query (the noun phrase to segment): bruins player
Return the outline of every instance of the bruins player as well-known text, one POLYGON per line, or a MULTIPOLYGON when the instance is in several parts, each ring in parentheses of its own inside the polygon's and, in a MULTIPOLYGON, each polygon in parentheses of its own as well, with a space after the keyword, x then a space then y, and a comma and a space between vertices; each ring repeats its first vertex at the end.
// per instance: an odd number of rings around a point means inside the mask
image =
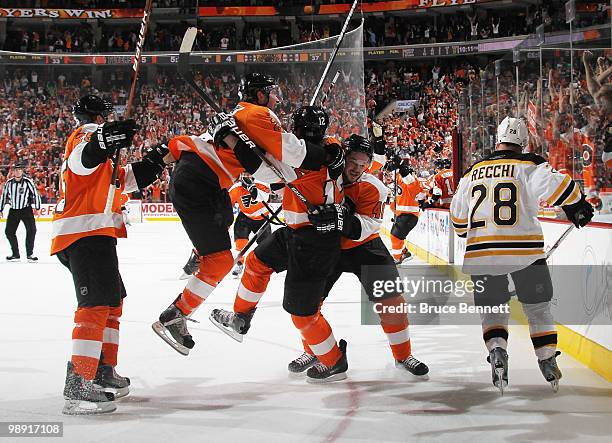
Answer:
POLYGON ((74 107, 74 114, 80 126, 68 137, 61 171, 60 198, 53 217, 51 251, 71 272, 75 287, 78 306, 74 316, 74 328, 72 334, 72 357, 68 363, 64 395, 66 402, 62 413, 72 415, 111 412, 116 409, 113 400, 128 393, 130 380, 116 374, 120 319, 122 312, 122 301, 126 293, 119 271, 116 249, 117 238, 126 237, 126 230, 121 210, 121 195, 151 185, 163 170, 168 149, 160 144, 144 154, 142 161, 119 167, 118 176, 119 185, 115 192, 111 215, 104 212, 113 169, 112 157, 118 149, 129 146, 136 129, 134 120, 106 122, 106 118, 113 110, 111 102, 94 95, 81 97, 74 107))
MULTIPOLYGON (((545 378, 556 391, 561 374, 556 362, 557 332, 551 312, 552 284, 544 253, 544 237, 537 215, 540 200, 552 206, 561 206, 568 218, 578 228, 585 226, 593 217, 593 209, 578 186, 569 175, 556 172, 540 155, 520 153, 528 146, 528 134, 524 121, 507 116, 498 127, 496 150, 488 157, 473 165, 460 181, 450 207, 452 223, 458 235, 468 238, 462 271, 471 275, 476 287, 482 287, 482 291, 473 293, 475 304, 479 306, 493 306, 507 303, 510 298, 508 287, 508 273, 512 276, 518 298, 528 319, 531 338, 540 369, 545 378)), ((508 336, 508 314, 481 314, 483 337, 489 353, 488 359, 491 365, 493 384, 503 391, 508 382, 508 355, 506 351, 508 336)))

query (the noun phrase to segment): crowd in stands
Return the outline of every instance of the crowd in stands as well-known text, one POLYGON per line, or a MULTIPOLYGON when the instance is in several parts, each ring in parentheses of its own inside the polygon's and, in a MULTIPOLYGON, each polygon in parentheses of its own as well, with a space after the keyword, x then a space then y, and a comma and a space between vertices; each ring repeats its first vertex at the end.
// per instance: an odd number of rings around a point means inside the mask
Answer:
MULTIPOLYGON (((565 22, 565 10, 563 2, 542 2, 540 6, 532 5, 528 8, 505 13, 493 13, 486 9, 474 7, 467 12, 418 17, 386 15, 382 17, 366 15, 364 30, 364 47, 371 47, 437 43, 453 41, 468 41, 533 34, 540 24, 544 24, 546 33, 567 30, 569 26, 565 22)), ((135 22, 128 25, 103 22, 101 37, 96 41, 90 25, 60 26, 56 21, 48 32, 42 27, 37 28, 20 24, 19 20, 8 21, 7 36, 2 49, 25 52, 134 52, 141 24, 135 22)), ((306 42, 339 34, 342 24, 340 20, 325 22, 309 20, 306 15, 297 20, 297 32, 293 34, 289 24, 277 19, 273 25, 266 23, 246 23, 239 35, 233 23, 200 26, 201 31, 195 47, 200 50, 234 50, 239 49, 256 50, 306 42)), ((156 22, 149 30, 149 35, 145 41, 145 51, 177 51, 187 24, 166 25, 156 22)), ((609 19, 605 11, 577 15, 574 25, 580 27, 608 23, 609 19)), ((169 4, 177 0, 157 0, 169 4)), ((119 1, 124 5, 139 2, 119 1)), ((178 0, 184 2, 191 0, 178 0)))
MULTIPOLYGON (((450 158, 452 143, 451 133, 457 124, 461 107, 463 123, 460 127, 464 144, 463 169, 494 150, 496 124, 507 115, 524 117, 529 123, 530 150, 546 157, 555 168, 565 170, 581 182, 592 203, 601 208, 603 194, 612 192, 609 159, 603 149, 612 149, 612 51, 576 53, 572 82, 569 67, 569 54, 549 51, 544 57, 544 80, 539 82, 539 64, 529 60, 521 63, 518 97, 512 61, 504 62, 499 76, 495 76, 493 65, 477 67, 460 58, 443 59, 437 65, 427 61, 416 63, 390 61, 385 63, 367 64, 364 74, 364 95, 350 72, 330 97, 327 106, 331 115, 330 133, 341 139, 354 132, 363 132, 367 114, 372 119, 393 100, 412 100, 412 109, 405 113, 391 113, 382 118, 387 143, 398 155, 409 159, 415 170, 433 170, 433 160, 441 157, 450 158)), ((18 160, 27 164, 27 171, 39 186, 43 201, 52 202, 57 198, 62 154, 67 137, 76 126, 70 109, 77 99, 86 93, 102 93, 120 108, 125 104, 129 87, 129 76, 120 68, 105 68, 103 89, 99 91, 92 87, 87 68, 59 70, 24 68, 9 69, 0 84, 0 186, 8 176, 11 166, 18 160)), ((141 80, 133 113, 141 127, 124 161, 138 160, 148 146, 166 141, 177 134, 202 134, 210 111, 175 74, 175 70, 160 68, 151 84, 141 80)), ((286 129, 290 129, 290 116, 297 106, 308 102, 318 81, 319 75, 307 75, 308 65, 279 66, 278 77, 284 100, 276 111, 286 129)), ((197 80, 224 109, 232 109, 238 101, 239 76, 233 68, 212 67, 195 75, 197 80)), ((164 178, 141 195, 147 201, 165 201, 169 176, 164 178)))

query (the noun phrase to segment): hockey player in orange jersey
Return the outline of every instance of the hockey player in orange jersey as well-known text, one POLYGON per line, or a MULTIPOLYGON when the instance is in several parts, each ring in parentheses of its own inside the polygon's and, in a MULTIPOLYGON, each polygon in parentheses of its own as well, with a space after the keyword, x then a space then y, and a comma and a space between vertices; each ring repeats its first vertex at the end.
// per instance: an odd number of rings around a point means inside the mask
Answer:
POLYGON ((111 215, 104 212, 113 166, 111 159, 117 150, 130 145, 137 126, 133 120, 106 122, 106 118, 113 108, 110 102, 97 96, 89 95, 81 98, 74 108, 74 114, 80 125, 68 138, 61 171, 60 198, 54 213, 51 255, 56 255, 61 263, 69 269, 73 277, 78 305, 74 318, 75 325, 72 334, 72 356, 68 366, 64 394, 66 401, 63 413, 71 415, 111 412, 117 409, 112 400, 128 394, 130 381, 116 373, 120 320, 123 302, 126 292, 119 272, 116 248, 117 238, 126 237, 126 230, 121 211, 121 194, 149 186, 162 171, 168 148, 159 144, 144 155, 142 161, 119 167, 118 180, 119 186, 115 192, 111 215))
MULTIPOLYGON (((387 307, 401 307, 405 301, 402 295, 395 292, 386 293, 382 297, 374 295, 374 281, 395 281, 399 276, 393 260, 379 236, 383 207, 388 190, 376 177, 364 172, 371 165, 373 154, 371 144, 361 136, 353 135, 343 143, 346 148, 346 163, 343 174, 343 187, 345 194, 345 203, 351 208, 343 222, 340 259, 326 283, 323 299, 327 297, 330 290, 343 272, 351 272, 359 278, 371 301, 381 303, 387 307), (364 273, 362 267, 368 267, 364 273)), ((219 328, 240 342, 249 328, 252 314, 265 290, 272 272, 281 272, 285 266, 282 244, 283 230, 274 232, 275 241, 264 242, 255 249, 251 259, 247 260, 247 268, 235 299, 234 312, 215 308, 211 314, 211 319, 219 328)), ((388 309, 380 317, 381 325, 387 337, 397 367, 419 376, 425 376, 428 372, 427 366, 412 355, 411 342, 408 330, 408 319, 406 314, 390 314, 388 309)), ((306 340, 302 340, 304 353, 288 364, 289 371, 295 373, 307 371, 308 381, 343 379, 343 373, 339 372, 326 379, 313 378, 314 368, 321 366, 320 356, 325 347, 325 342, 311 346, 306 340)), ((320 306, 317 315, 321 315, 320 306)))
MULTIPOLYGON (((236 252, 239 254, 247 244, 251 233, 256 234, 272 215, 264 203, 268 201, 271 190, 269 186, 261 182, 255 182, 248 173, 242 173, 239 181, 235 183, 229 191, 231 201, 233 205, 238 205, 239 211, 233 226, 234 232, 234 243, 236 252)), ((262 242, 265 238, 271 234, 271 225, 268 223, 257 239, 257 243, 262 242)), ((243 257, 237 263, 232 274, 235 278, 241 274, 243 266, 243 257)))
POLYGON ((431 194, 432 206, 442 208, 448 209, 455 191, 455 186, 453 178, 453 173, 451 167, 451 160, 444 158, 435 160, 434 164, 436 169, 436 173, 433 177, 431 194))
POLYGON ((219 282, 231 271, 233 260, 228 229, 233 221, 233 213, 228 190, 245 170, 257 179, 269 183, 279 180, 248 144, 236 135, 236 131, 240 130, 247 134, 273 163, 284 173, 295 178, 294 168, 316 171, 343 166, 343 155, 339 146, 311 143, 281 129, 280 122, 273 111, 280 99, 278 87, 270 77, 260 74, 249 74, 241 86, 242 99, 232 115, 221 113, 211 117, 208 132, 200 136, 178 136, 169 141, 170 152, 177 161, 169 189, 171 200, 193 245, 200 255, 198 270, 189 277, 186 287, 153 325, 154 331, 180 354, 187 355, 195 344, 186 323, 194 312, 214 290, 219 282))
POLYGON ((396 264, 400 264, 411 257, 411 254, 406 247, 404 243, 407 236, 418 223, 420 209, 427 197, 426 191, 423 186, 420 180, 417 179, 412 168, 406 160, 402 160, 396 158, 390 163, 389 168, 393 170, 397 169, 396 176, 398 187, 394 211, 394 222, 390 233, 391 243, 391 252, 396 264))
MULTIPOLYGON (((309 381, 325 381, 344 378, 347 367, 345 354, 346 342, 337 343, 330 326, 317 309, 324 294, 326 283, 340 255, 340 234, 337 229, 338 218, 344 214, 338 213, 336 205, 342 201, 342 195, 338 182, 344 166, 330 171, 327 167, 313 172, 296 170, 298 178, 292 182, 312 204, 323 209, 317 217, 308 213, 305 205, 288 189, 284 190, 283 207, 287 227, 275 231, 266 241, 261 243, 247 258, 239 293, 243 304, 236 315, 228 311, 212 310, 211 321, 226 331, 229 324, 235 324, 237 330, 247 329, 255 310, 256 303, 261 295, 257 289, 262 283, 266 285, 273 270, 278 272, 287 270, 283 303, 284 309, 291 314, 294 325, 299 329, 304 341, 313 347, 323 364, 309 373, 309 381)), ((299 109, 293 116, 295 133, 309 142, 335 144, 335 139, 324 137, 329 120, 322 108, 308 106, 299 109)), ((238 334, 234 338, 240 340, 242 335, 238 334)))

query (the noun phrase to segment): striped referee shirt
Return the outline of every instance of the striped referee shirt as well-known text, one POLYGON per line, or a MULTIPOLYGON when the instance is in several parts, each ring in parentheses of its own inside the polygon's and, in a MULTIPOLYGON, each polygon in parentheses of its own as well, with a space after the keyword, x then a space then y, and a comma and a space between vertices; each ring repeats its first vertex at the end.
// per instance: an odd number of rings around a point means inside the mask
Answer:
POLYGON ((35 209, 41 209, 41 199, 32 180, 27 177, 23 176, 19 182, 14 178, 9 179, 5 184, 0 201, 0 211, 8 204, 13 209, 23 209, 34 205, 35 209))

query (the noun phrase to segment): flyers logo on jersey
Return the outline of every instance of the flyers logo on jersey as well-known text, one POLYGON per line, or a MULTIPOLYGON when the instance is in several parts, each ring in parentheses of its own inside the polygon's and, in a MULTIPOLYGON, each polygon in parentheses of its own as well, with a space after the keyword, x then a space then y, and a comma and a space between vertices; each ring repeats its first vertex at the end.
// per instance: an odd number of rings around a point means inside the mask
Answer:
POLYGON ((593 150, 591 146, 587 144, 583 144, 583 151, 582 155, 583 165, 584 166, 586 167, 591 165, 592 164, 592 160, 593 150))

